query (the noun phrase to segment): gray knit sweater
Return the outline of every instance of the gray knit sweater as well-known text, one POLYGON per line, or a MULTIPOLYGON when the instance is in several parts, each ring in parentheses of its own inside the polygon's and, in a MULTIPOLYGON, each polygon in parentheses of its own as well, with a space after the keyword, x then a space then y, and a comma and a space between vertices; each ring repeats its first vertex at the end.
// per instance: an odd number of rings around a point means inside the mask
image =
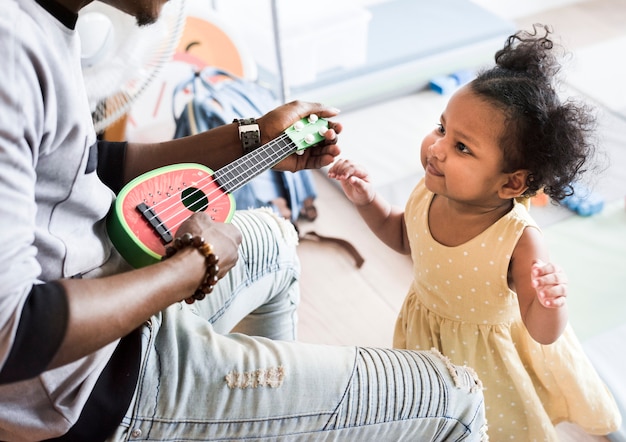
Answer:
POLYGON ((103 184, 96 173, 97 157, 96 137, 91 120, 80 65, 80 43, 76 32, 32 0, 1 0, 0 5, 0 46, 1 50, 0 87, 0 440, 39 440, 64 434, 76 421, 101 371, 113 352, 116 342, 90 356, 55 370, 43 371, 62 339, 66 324, 67 308, 62 290, 52 290, 46 282, 73 276, 89 277, 118 271, 116 256, 106 235, 104 221, 114 197, 113 192, 103 184))

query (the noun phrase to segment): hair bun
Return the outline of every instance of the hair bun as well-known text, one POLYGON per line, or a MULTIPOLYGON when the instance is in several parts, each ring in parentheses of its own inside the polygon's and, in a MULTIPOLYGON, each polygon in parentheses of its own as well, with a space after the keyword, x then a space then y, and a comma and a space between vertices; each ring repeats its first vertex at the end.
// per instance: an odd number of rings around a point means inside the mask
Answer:
POLYGON ((555 44, 549 37, 552 31, 547 25, 535 24, 533 27, 533 32, 524 31, 520 31, 508 38, 504 47, 496 53, 495 58, 496 65, 503 69, 537 78, 552 78, 558 73, 560 66, 554 50, 555 44))

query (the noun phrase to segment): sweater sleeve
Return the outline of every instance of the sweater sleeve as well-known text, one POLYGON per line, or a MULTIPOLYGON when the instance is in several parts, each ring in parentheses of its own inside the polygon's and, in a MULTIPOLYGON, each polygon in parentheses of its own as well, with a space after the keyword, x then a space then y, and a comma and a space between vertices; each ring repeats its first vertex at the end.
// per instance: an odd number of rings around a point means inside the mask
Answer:
POLYGON ((31 378, 38 375, 45 370, 56 353, 64 337, 68 319, 68 306, 67 299, 64 289, 58 284, 52 283, 34 285, 24 305, 11 350, 0 372, 0 384, 14 382, 31 378))
POLYGON ((97 156, 98 161, 97 166, 97 174, 104 183, 117 194, 122 189, 124 182, 123 176, 124 168, 124 164, 127 142, 120 142, 98 141, 97 146, 98 151, 97 156))

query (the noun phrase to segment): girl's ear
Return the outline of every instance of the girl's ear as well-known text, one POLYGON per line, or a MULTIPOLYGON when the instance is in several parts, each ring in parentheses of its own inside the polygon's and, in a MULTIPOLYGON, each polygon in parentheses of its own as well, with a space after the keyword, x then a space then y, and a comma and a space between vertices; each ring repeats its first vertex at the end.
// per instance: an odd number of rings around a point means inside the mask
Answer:
POLYGON ((506 182, 502 185, 499 191, 500 198, 505 199, 510 199, 515 198, 521 196, 528 187, 526 183, 529 171, 525 170, 518 170, 508 174, 508 178, 506 182))

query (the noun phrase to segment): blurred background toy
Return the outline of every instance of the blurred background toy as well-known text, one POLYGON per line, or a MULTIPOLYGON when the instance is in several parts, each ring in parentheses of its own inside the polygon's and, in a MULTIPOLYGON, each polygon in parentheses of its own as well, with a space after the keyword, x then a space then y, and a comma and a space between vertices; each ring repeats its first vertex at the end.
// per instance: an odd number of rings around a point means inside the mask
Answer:
POLYGON ((439 76, 431 79, 429 85, 432 90, 442 95, 448 95, 454 92, 458 88, 470 82, 475 76, 474 71, 468 70, 460 70, 447 76, 439 76))
POLYGON ((573 184, 574 194, 564 198, 560 202, 560 204, 581 216, 590 216, 598 213, 602 211, 604 207, 604 198, 579 184, 573 184))

